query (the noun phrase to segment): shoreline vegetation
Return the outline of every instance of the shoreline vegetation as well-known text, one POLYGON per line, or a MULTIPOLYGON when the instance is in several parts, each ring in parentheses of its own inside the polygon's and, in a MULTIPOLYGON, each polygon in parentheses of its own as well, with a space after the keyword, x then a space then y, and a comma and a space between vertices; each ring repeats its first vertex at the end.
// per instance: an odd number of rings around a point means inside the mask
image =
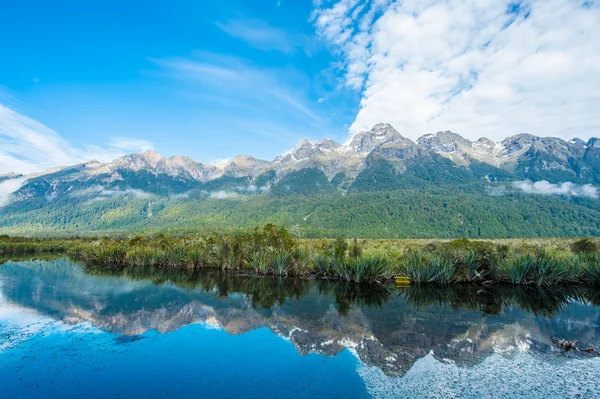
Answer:
POLYGON ((351 282, 385 282, 400 276, 408 277, 412 283, 426 283, 442 285, 464 283, 480 285, 503 284, 538 287, 572 284, 600 286, 600 247, 597 239, 590 238, 551 240, 472 240, 462 239, 438 241, 414 240, 364 240, 344 238, 297 240, 284 228, 268 224, 249 233, 233 235, 214 233, 202 236, 170 237, 160 234, 153 237, 135 236, 129 238, 41 239, 0 236, 0 258, 27 255, 51 254, 66 255, 87 265, 118 272, 130 268, 181 269, 218 269, 230 272, 287 277, 335 279, 351 282))

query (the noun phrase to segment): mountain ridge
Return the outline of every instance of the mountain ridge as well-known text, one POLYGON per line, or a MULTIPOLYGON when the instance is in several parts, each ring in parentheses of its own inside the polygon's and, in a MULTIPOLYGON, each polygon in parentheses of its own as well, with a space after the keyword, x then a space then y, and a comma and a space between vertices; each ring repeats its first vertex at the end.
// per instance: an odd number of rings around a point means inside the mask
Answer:
POLYGON ((378 123, 370 130, 355 134, 350 140, 343 144, 327 138, 317 141, 301 140, 294 149, 279 155, 271 161, 261 159, 245 154, 240 154, 229 160, 223 165, 215 165, 199 162, 187 156, 177 155, 167 158, 153 150, 125 155, 109 162, 103 163, 93 160, 76 165, 54 167, 43 171, 27 174, 11 173, 0 175, 0 179, 22 178, 29 179, 59 172, 69 169, 80 168, 90 175, 109 174, 119 169, 127 169, 135 172, 144 170, 175 177, 189 178, 203 183, 226 175, 236 177, 257 176, 271 168, 278 173, 310 167, 319 167, 331 181, 337 173, 343 171, 354 177, 365 167, 368 156, 376 149, 382 154, 389 153, 394 149, 403 149, 403 157, 418 155, 419 150, 434 152, 461 166, 468 166, 475 160, 498 168, 507 165, 511 165, 529 151, 541 151, 549 153, 566 163, 569 158, 582 158, 587 148, 600 148, 600 138, 591 138, 586 142, 577 138, 567 141, 559 138, 537 136, 527 133, 521 133, 496 142, 484 137, 471 141, 452 131, 444 131, 424 134, 414 141, 403 136, 388 123, 378 123))

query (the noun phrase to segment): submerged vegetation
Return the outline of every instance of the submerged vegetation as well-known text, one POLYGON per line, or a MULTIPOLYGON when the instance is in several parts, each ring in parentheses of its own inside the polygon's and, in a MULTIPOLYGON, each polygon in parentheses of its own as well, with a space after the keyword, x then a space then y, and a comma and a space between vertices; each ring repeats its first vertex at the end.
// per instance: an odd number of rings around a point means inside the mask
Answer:
POLYGON ((206 268, 282 277, 312 277, 324 279, 336 279, 348 282, 382 282, 397 276, 405 276, 415 283, 428 283, 442 285, 454 283, 468 283, 482 285, 497 283, 538 287, 566 284, 581 284, 600 286, 600 254, 597 240, 590 238, 556 242, 522 241, 519 245, 506 241, 457 240, 425 242, 407 241, 402 246, 393 240, 348 240, 339 236, 336 240, 297 240, 284 228, 269 224, 248 233, 235 235, 214 233, 203 236, 170 237, 160 234, 153 237, 136 236, 125 239, 33 239, 0 237, 0 257, 28 254, 66 254, 88 265, 112 271, 121 271, 127 268, 178 269, 198 270, 206 268))

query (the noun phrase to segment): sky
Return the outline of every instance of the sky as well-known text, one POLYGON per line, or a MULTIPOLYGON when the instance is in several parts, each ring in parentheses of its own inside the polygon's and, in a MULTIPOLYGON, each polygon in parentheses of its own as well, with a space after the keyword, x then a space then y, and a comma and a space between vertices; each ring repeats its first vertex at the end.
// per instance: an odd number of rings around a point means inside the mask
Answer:
POLYGON ((344 143, 354 134, 381 122, 390 123, 405 136, 414 139, 424 134, 449 129, 473 140, 483 136, 496 140, 523 132, 564 138, 600 136, 600 1, 585 0, 412 0, 400 1, 376 0, 278 0, 207 2, 188 0, 149 0, 139 3, 108 0, 79 2, 19 0, 3 4, 0 28, 0 173, 28 173, 60 165, 69 165, 93 159, 107 161, 128 153, 153 149, 168 157, 179 153, 210 164, 245 153, 269 160, 294 147, 303 137, 312 140, 330 138, 344 143))

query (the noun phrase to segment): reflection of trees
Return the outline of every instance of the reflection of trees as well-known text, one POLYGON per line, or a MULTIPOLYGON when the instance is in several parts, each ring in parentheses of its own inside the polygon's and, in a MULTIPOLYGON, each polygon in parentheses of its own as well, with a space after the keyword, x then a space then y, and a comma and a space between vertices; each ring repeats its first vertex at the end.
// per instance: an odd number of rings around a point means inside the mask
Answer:
POLYGON ((549 317, 563 310, 574 301, 587 302, 598 296, 593 289, 577 285, 545 288, 534 288, 506 285, 485 287, 462 284, 447 286, 426 285, 422 284, 403 289, 401 294, 408 303, 419 309, 431 306, 444 306, 448 305, 455 309, 465 309, 473 311, 480 311, 485 314, 498 315, 511 306, 515 306, 522 310, 532 313, 537 316, 549 317))
POLYGON ((388 285, 370 283, 354 283, 343 281, 319 280, 317 284, 319 291, 323 294, 333 293, 337 304, 339 313, 345 315, 350 311, 353 306, 366 307, 380 307, 390 300, 395 287, 388 285))
MULTIPOLYGON (((318 280, 314 283, 320 295, 334 295, 340 314, 346 315, 352 307, 381 307, 395 295, 402 296, 407 303, 418 309, 422 309, 433 306, 449 306, 456 310, 461 309, 481 312, 488 315, 498 315, 509 307, 514 306, 538 316, 549 317, 561 311, 573 301, 589 302, 595 305, 600 304, 600 293, 589 287, 574 285, 557 287, 535 288, 507 285, 481 286, 469 284, 457 284, 445 286, 426 284, 414 284, 409 287, 401 288, 386 284, 355 283, 333 280, 318 280)), ((157 284, 170 283, 182 288, 215 291, 220 297, 226 297, 231 293, 245 293, 251 301, 253 307, 271 308, 276 304, 282 305, 288 299, 302 299, 309 291, 313 283, 309 280, 277 277, 261 277, 249 275, 237 275, 219 270, 198 270, 128 267, 122 270, 117 270, 94 266, 84 266, 87 273, 106 276, 123 276, 136 280, 149 280, 157 284)))
POLYGON ((220 270, 214 270, 198 269, 194 270, 178 269, 128 267, 122 270, 108 269, 104 267, 92 266, 84 266, 85 271, 90 274, 117 277, 126 277, 136 280, 148 280, 158 285, 168 283, 173 284, 181 288, 192 289, 200 289, 207 292, 215 291, 217 295, 224 298, 233 293, 242 293, 248 296, 253 307, 272 308, 277 302, 281 305, 288 299, 301 299, 310 291, 311 284, 309 280, 275 277, 265 277, 241 275, 237 275, 220 270))

